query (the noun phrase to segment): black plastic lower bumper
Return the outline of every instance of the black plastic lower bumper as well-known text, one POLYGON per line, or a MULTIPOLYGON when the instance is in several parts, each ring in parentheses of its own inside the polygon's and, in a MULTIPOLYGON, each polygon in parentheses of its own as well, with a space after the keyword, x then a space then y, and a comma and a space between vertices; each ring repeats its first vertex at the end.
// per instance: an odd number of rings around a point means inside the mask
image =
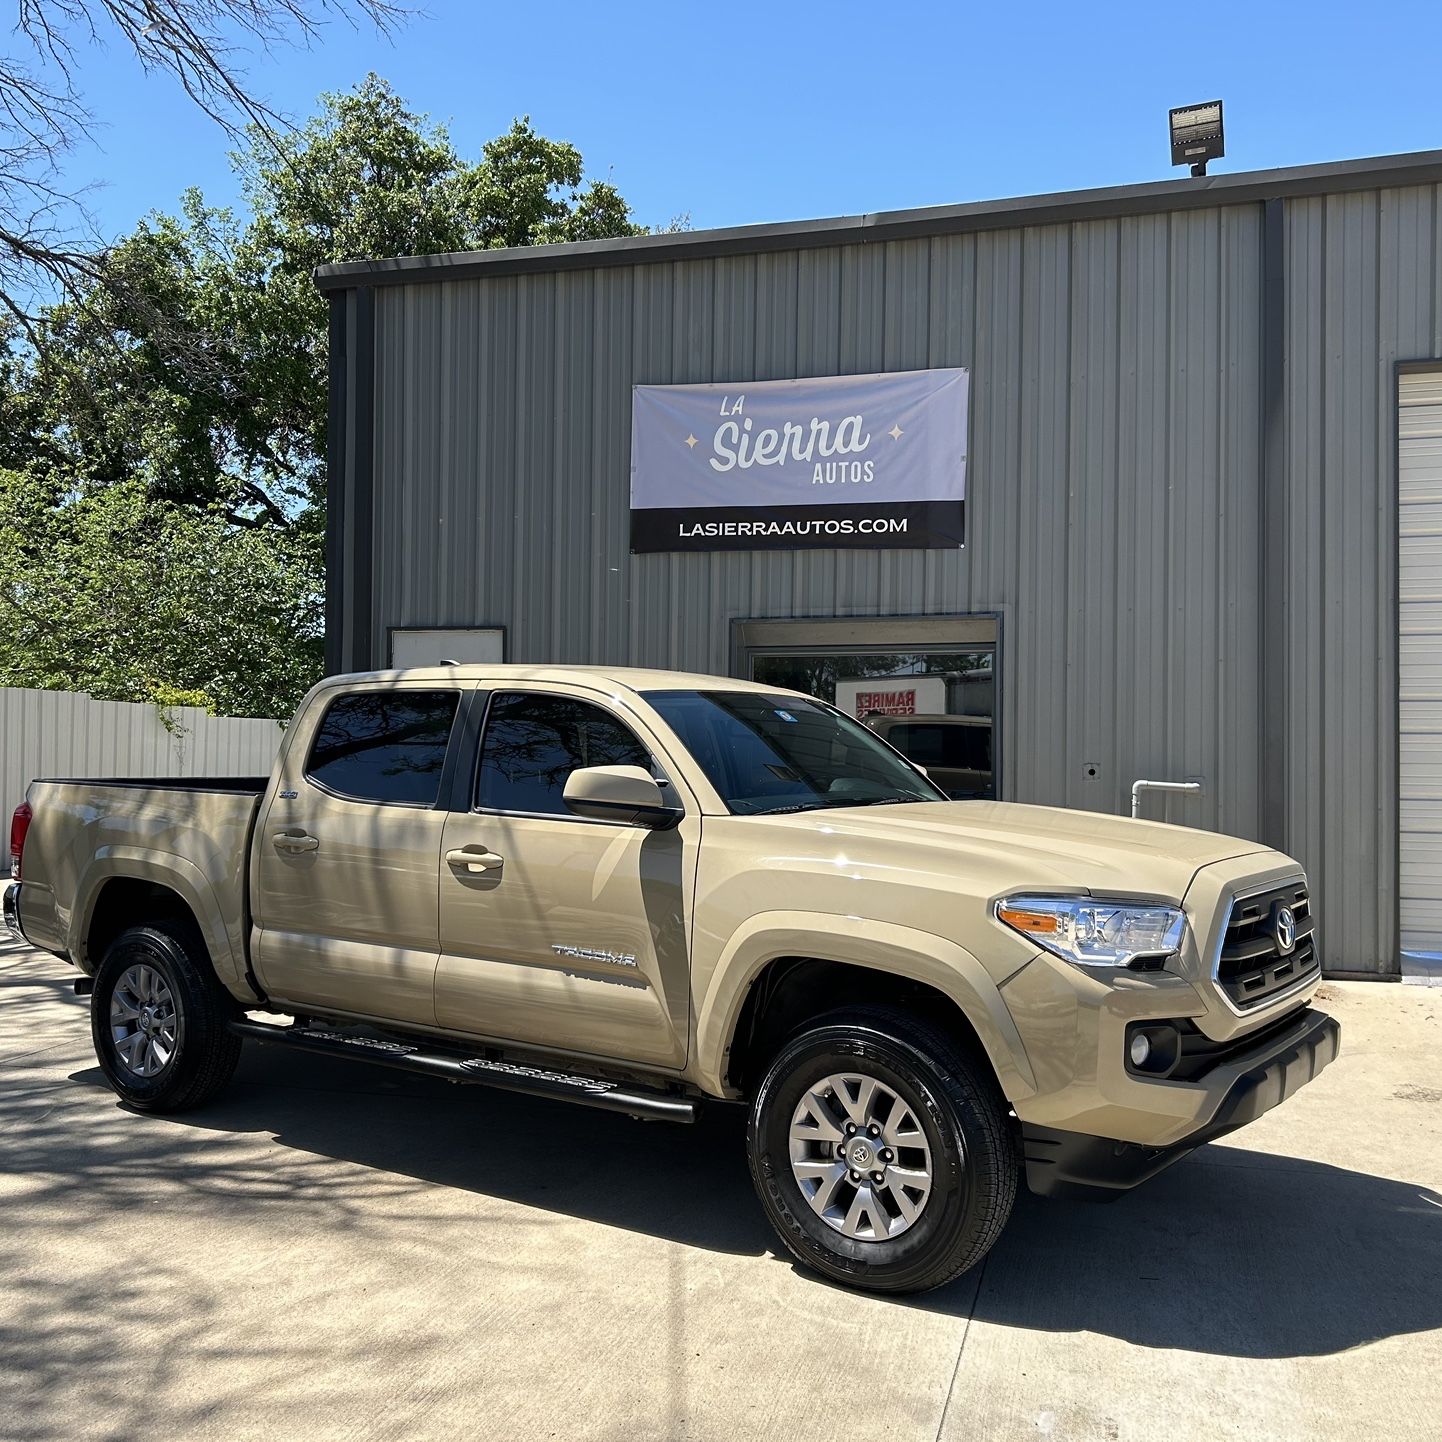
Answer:
POLYGON ((1340 1027, 1334 1018, 1310 1009, 1299 1016, 1296 1027, 1270 1039, 1256 1056, 1242 1059, 1247 1068, 1233 1083, 1211 1121, 1181 1140, 1159 1148, 1022 1123, 1026 1176, 1029 1188, 1037 1195, 1111 1201, 1199 1147, 1243 1126, 1280 1104, 1334 1060, 1340 1049, 1340 1027))

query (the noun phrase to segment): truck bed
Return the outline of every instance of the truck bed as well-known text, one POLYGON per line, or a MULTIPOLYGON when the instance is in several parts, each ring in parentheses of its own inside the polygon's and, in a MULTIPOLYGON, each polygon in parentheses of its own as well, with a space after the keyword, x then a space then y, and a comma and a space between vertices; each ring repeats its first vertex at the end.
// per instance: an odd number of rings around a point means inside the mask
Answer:
POLYGON ((76 778, 37 778, 33 784, 97 787, 122 787, 199 792, 237 793, 261 795, 269 783, 269 776, 251 777, 210 777, 188 778, 164 777, 76 778))
POLYGON ((99 965, 80 920, 93 914, 106 886, 155 884, 177 892, 195 914, 220 977, 232 985, 245 977, 249 919, 248 876, 251 835, 269 777, 40 779, 31 783, 26 796, 34 814, 26 843, 18 906, 21 925, 31 943, 65 956, 89 974, 99 965))

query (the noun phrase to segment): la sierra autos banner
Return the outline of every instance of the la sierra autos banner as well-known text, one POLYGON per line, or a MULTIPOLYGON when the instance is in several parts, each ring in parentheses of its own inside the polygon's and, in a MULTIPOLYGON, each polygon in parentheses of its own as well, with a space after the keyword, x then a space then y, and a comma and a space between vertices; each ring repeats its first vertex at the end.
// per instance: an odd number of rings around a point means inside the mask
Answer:
POLYGON ((631 546, 632 552, 820 548, 955 548, 963 545, 969 376, 963 368, 730 384, 640 385, 633 387, 631 478, 631 546))

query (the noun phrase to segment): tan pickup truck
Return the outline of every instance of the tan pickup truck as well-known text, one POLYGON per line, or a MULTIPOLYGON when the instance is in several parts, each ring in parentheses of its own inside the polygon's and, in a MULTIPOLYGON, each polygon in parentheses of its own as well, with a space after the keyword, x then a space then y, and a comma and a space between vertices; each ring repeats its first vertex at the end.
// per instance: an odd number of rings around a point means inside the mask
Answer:
POLYGON ((1319 979, 1306 880, 1296 861, 1251 841, 1105 815, 983 801, 955 802, 869 729, 813 698, 734 680, 651 671, 487 666, 331 677, 302 702, 271 777, 220 781, 35 781, 14 821, 10 923, 81 971, 100 1067, 132 1107, 164 1112, 205 1102, 229 1082, 244 1038, 326 1052, 447 1078, 685 1123, 708 1101, 747 1107, 749 1161, 761 1202, 787 1249, 822 1274, 897 1293, 940 1285, 979 1261, 1004 1227, 1021 1177, 1039 1193, 1113 1195, 1282 1101, 1337 1055, 1338 1025, 1307 1005, 1319 979))

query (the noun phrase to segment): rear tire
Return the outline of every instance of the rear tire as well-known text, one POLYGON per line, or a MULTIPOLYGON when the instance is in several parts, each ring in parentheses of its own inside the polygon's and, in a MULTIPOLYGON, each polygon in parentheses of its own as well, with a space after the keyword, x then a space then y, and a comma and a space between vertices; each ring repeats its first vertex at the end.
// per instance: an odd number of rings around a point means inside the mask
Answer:
POLYGON ((226 1027, 239 1010, 214 973, 199 930, 186 920, 169 919, 124 930, 110 945, 96 974, 91 1007, 92 1035, 99 1064, 111 1088, 132 1107, 145 1112, 177 1112, 204 1104, 227 1086, 239 1060, 242 1040, 226 1027))
POLYGON ((974 1059, 945 1034, 904 1010, 870 1005, 832 1014, 784 1045, 753 1097, 747 1136, 751 1173, 763 1207, 788 1250, 802 1263, 839 1282, 884 1293, 919 1292, 943 1285, 983 1260, 1009 1218, 1019 1178, 1017 1156, 1005 1099, 984 1058, 974 1059))

